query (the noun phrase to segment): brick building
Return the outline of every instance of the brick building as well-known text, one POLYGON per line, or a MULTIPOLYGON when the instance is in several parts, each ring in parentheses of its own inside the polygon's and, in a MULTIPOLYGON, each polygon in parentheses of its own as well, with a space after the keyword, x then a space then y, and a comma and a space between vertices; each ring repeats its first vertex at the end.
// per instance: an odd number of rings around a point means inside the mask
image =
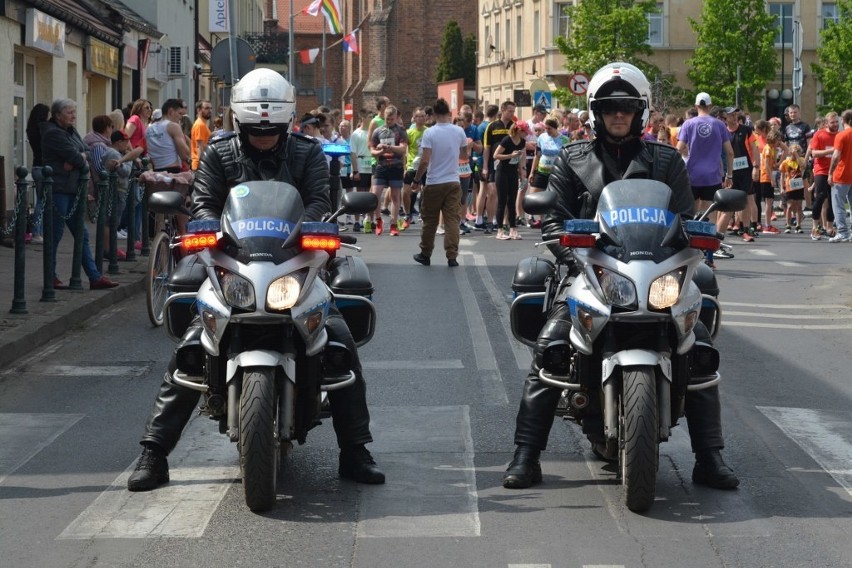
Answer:
MULTIPOLYGON (((326 67, 327 105, 333 108, 342 108, 344 104, 351 104, 356 111, 363 106, 374 108, 375 97, 386 95, 408 117, 415 107, 433 103, 437 93, 435 75, 445 26, 450 20, 458 21, 464 37, 477 32, 477 2, 460 2, 456 0, 340 0, 344 35, 357 27, 360 55, 344 53, 340 42, 342 35, 327 35, 326 67)), ((296 58, 294 81, 298 90, 298 112, 302 113, 321 104, 322 70, 319 56, 313 64, 303 64, 296 58)), ((323 17, 298 14, 311 0, 294 0, 295 50, 321 47, 323 17)), ((276 0, 278 29, 288 31, 289 0, 276 0)))

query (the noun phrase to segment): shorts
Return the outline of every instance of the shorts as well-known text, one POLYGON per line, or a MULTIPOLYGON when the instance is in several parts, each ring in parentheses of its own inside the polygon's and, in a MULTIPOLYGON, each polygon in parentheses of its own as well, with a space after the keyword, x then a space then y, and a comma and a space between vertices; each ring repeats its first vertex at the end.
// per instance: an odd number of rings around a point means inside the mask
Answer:
POLYGON ((814 176, 814 197, 816 198, 821 196, 824 198, 829 198, 830 194, 830 186, 828 182, 828 175, 819 174, 814 176))
POLYGON ((748 196, 754 193, 753 181, 751 174, 751 170, 736 170, 733 175, 732 188, 746 192, 748 196))
POLYGON ((800 189, 796 190, 792 190, 785 193, 787 200, 804 200, 804 189, 800 189))
POLYGON ((716 191, 721 189, 720 185, 714 185, 710 186, 692 186, 692 192, 695 200, 699 200, 708 201, 712 201, 716 191))
POLYGON ((759 197, 763 199, 775 199, 775 192, 774 188, 770 182, 760 182, 760 190, 759 197))
POLYGON ((550 174, 546 174, 536 171, 532 182, 529 187, 541 190, 546 189, 548 185, 550 174))
MULTIPOLYGON (((403 181, 405 185, 411 185, 415 178, 416 170, 407 170, 404 175, 403 181)), ((425 171, 422 177, 425 178, 420 180, 423 182, 426 177, 426 173, 425 171)))
POLYGON ((399 189, 403 186, 404 172, 402 166, 380 166, 382 165, 376 167, 375 173, 373 176, 372 183, 373 187, 389 187, 393 189, 399 189))
POLYGON ((367 173, 359 173, 359 180, 353 180, 355 186, 358 191, 366 191, 371 189, 372 174, 367 173))
POLYGON ((351 190, 355 185, 354 180, 349 176, 341 176, 340 180, 341 182, 341 187, 345 190, 351 190))
POLYGON ((485 180, 489 183, 496 183, 496 170, 493 166, 488 172, 487 180, 485 180))

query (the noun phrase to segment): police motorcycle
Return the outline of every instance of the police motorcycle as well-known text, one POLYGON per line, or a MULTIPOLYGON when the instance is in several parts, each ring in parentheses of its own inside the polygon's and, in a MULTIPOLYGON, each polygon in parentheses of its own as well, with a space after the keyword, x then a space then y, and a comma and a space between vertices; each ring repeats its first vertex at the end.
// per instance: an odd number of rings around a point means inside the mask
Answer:
MULTIPOLYGON (((697 219, 684 219, 668 210, 671 194, 669 186, 655 180, 620 180, 607 185, 601 194, 595 219, 571 219, 564 222, 564 234, 546 235, 543 244, 569 247, 576 266, 573 271, 539 256, 520 261, 512 284, 515 294, 510 313, 513 334, 520 343, 533 347, 555 301, 568 303, 571 320, 570 337, 554 341, 544 350, 539 378, 550 386, 563 390, 556 414, 579 424, 591 442, 596 456, 617 463, 627 509, 638 512, 649 510, 655 498, 660 442, 666 441, 683 413, 687 391, 712 387, 720 382, 718 353, 708 342, 696 340, 696 327, 703 324, 713 336, 721 326, 718 290, 712 270, 703 263, 704 250, 719 250, 720 238, 714 224, 704 220, 711 211, 735 211, 745 206, 746 194, 735 190, 718 191, 710 208, 697 219)), ((525 196, 524 209, 533 214, 545 214, 552 208, 557 196, 549 191, 525 196)))
MULTIPOLYGON (((352 354, 343 344, 329 340, 324 324, 333 305, 341 312, 358 346, 368 343, 375 330, 375 308, 370 299, 373 290, 366 265, 360 257, 336 255, 342 247, 359 251, 354 238, 340 235, 336 218, 342 214, 361 214, 375 210, 377 199, 370 193, 348 193, 341 199, 341 207, 320 222, 305 222, 302 199, 293 185, 275 181, 257 181, 240 184, 230 190, 220 220, 193 220, 177 245, 193 253, 183 258, 169 279, 169 296, 164 304, 165 328, 172 340, 180 341, 193 317, 200 318, 200 340, 177 350, 178 370, 172 375, 175 383, 203 393, 202 413, 219 422, 219 431, 237 443, 246 502, 251 511, 263 511, 275 506, 278 468, 295 443, 304 444, 307 432, 328 415, 327 392, 353 385, 352 354)), ((183 196, 175 192, 159 192, 151 195, 149 209, 162 214, 189 213, 183 206, 183 196)))

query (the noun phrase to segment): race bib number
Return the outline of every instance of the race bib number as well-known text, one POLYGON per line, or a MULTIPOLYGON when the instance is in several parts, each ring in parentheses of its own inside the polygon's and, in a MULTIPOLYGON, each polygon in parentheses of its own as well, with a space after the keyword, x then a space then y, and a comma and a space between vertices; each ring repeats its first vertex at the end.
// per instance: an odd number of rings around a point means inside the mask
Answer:
POLYGON ((372 170, 373 160, 372 155, 367 157, 358 157, 358 167, 359 173, 365 174, 369 174, 372 170))
POLYGON ((733 170, 739 170, 748 168, 748 159, 747 155, 742 157, 734 158, 733 163, 733 170))
POLYGON ((804 182, 803 178, 795 177, 797 178, 790 178, 788 183, 790 192, 792 191, 804 189, 804 182))
POLYGON ((549 156, 542 154, 539 159, 538 166, 538 171, 545 173, 549 173, 553 168, 555 162, 556 156, 549 156))
POLYGON ((469 163, 466 159, 465 161, 459 161, 459 176, 463 178, 468 177, 472 175, 472 171, 469 163))
POLYGON ((514 165, 518 164, 520 162, 521 158, 520 156, 514 156, 516 157, 512 157, 508 162, 509 164, 514 165))

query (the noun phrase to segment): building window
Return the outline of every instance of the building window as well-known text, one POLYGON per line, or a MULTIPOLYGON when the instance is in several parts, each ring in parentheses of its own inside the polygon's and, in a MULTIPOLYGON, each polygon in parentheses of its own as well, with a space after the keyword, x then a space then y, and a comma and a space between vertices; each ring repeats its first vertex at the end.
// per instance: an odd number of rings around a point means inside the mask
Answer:
POLYGON ((494 45, 498 52, 499 52, 500 46, 500 23, 495 21, 494 38, 494 45))
POLYGON ((516 18, 516 56, 521 57, 523 54, 523 30, 522 19, 519 14, 516 18))
POLYGON ((769 13, 777 18, 778 29, 775 40, 775 47, 788 47, 792 45, 793 31, 793 3, 769 2, 769 13))
POLYGON ((534 13, 533 34, 533 49, 534 53, 539 53, 541 49, 540 25, 540 11, 535 9, 534 13))
POLYGON ((505 48, 504 53, 506 58, 511 57, 511 26, 510 28, 511 22, 508 16, 505 21, 505 48))
POLYGON ((569 18, 565 10, 569 4, 566 2, 554 2, 554 16, 553 20, 555 24, 554 37, 567 37, 569 33, 569 18))
POLYGON ((495 47, 492 39, 490 35, 490 26, 486 25, 485 28, 485 35, 484 46, 481 52, 484 56, 484 61, 488 61, 493 53, 495 47))
POLYGON ((660 46, 664 45, 663 36, 663 3, 661 2, 656 3, 657 10, 647 14, 648 24, 648 34, 647 43, 651 46, 660 46))
POLYGON ((840 18, 837 4, 831 3, 822 3, 820 16, 822 21, 821 24, 822 30, 833 24, 838 23, 840 18))

